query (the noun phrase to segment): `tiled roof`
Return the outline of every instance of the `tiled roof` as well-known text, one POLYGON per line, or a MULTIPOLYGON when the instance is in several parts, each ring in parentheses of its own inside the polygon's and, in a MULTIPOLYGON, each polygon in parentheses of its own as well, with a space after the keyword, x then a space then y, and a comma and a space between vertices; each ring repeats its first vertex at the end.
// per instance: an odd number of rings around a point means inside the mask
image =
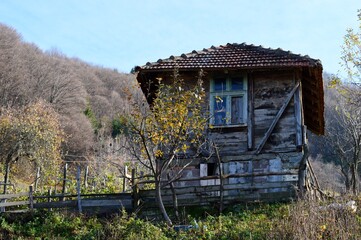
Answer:
POLYGON ((160 59, 156 62, 152 63, 148 63, 142 67, 138 67, 139 70, 159 70, 172 69, 176 67, 180 69, 200 69, 235 68, 258 68, 281 67, 308 67, 321 66, 321 62, 319 60, 313 59, 306 55, 306 56, 295 54, 289 51, 285 51, 279 48, 275 49, 265 48, 261 46, 248 45, 244 43, 240 44, 232 44, 228 43, 228 44, 201 50, 202 51, 193 51, 187 54, 183 54, 178 57, 171 56, 166 59, 160 59))

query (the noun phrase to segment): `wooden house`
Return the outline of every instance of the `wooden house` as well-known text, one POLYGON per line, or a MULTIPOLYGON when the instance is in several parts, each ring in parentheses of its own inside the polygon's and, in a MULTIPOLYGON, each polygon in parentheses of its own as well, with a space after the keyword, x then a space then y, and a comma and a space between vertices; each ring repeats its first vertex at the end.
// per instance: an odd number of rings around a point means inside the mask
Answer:
POLYGON ((183 79, 190 84, 195 81, 199 70, 203 69, 205 76, 203 80, 208 100, 206 108, 210 113, 209 131, 208 136, 218 145, 221 161, 221 168, 217 168, 216 159, 205 162, 200 159, 196 161, 187 169, 183 175, 184 182, 178 182, 176 190, 178 194, 187 194, 186 200, 192 194, 194 203, 205 201, 219 201, 220 189, 223 191, 222 198, 225 202, 249 200, 280 200, 294 197, 297 191, 304 186, 306 167, 304 153, 307 142, 306 129, 321 136, 324 132, 324 107, 322 69, 321 61, 280 49, 273 49, 244 44, 228 44, 192 52, 178 57, 172 56, 140 67, 136 67, 137 79, 144 93, 148 96, 150 102, 156 90, 156 85, 148 86, 149 82, 155 83, 157 78, 167 79, 173 74, 174 68, 178 69, 183 79), (223 183, 216 177, 209 176, 222 175, 223 183))

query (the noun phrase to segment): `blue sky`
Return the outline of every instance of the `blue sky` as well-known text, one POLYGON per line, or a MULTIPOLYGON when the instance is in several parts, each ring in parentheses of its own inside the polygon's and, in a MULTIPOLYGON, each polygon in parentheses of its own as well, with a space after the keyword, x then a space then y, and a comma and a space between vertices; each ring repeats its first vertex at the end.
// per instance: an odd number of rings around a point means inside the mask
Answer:
POLYGON ((0 22, 17 29, 25 41, 34 43, 44 50, 55 48, 70 57, 77 57, 87 62, 128 72, 136 65, 143 65, 148 62, 201 49, 228 43, 246 43, 287 50, 322 60, 325 72, 335 73, 342 68, 339 66, 342 41, 348 27, 357 28, 357 9, 361 8, 361 0, 172 0, 64 0, 0 0, 0 22))

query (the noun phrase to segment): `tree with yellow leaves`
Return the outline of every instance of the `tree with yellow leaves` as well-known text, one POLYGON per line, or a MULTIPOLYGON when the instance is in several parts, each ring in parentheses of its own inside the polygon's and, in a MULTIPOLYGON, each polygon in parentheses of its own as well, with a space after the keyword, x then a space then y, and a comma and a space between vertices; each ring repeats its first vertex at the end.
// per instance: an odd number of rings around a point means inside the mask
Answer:
POLYGON ((40 167, 43 172, 52 173, 56 171, 61 161, 61 144, 63 140, 63 133, 60 126, 56 112, 48 105, 42 102, 38 102, 24 107, 14 108, 4 108, 0 110, 0 159, 3 164, 5 169, 4 180, 4 188, 3 193, 7 193, 7 186, 10 170, 12 165, 16 164, 19 159, 25 159, 34 163, 36 167, 40 167))
POLYGON ((191 162, 195 157, 199 156, 204 148, 205 140, 204 136, 207 120, 202 111, 202 107, 205 96, 201 78, 202 73, 195 77, 195 82, 190 84, 183 81, 176 69, 171 79, 160 79, 157 84, 158 88, 155 98, 150 107, 150 111, 138 104, 132 116, 128 121, 128 134, 131 152, 136 158, 151 174, 155 181, 155 185, 156 197, 159 208, 168 224, 173 225, 165 209, 162 199, 161 192, 161 188, 178 178, 182 172, 191 162), (170 176, 167 180, 166 176, 170 176))

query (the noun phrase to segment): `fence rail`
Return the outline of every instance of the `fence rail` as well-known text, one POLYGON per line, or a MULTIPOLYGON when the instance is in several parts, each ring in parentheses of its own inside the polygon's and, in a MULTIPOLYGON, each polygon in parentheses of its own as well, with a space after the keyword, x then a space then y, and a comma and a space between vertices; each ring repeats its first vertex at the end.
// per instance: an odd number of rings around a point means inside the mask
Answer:
MULTIPOLYGON (((165 206, 170 207, 174 207, 175 202, 180 206, 184 206, 207 205, 216 203, 225 204, 229 204, 235 202, 255 200, 270 201, 287 199, 291 196, 295 189, 298 179, 297 171, 289 171, 287 172, 249 173, 199 177, 185 178, 178 179, 170 183, 166 180, 161 183, 163 187, 161 192, 165 206)), ((14 212, 31 210, 36 209, 59 209, 64 208, 80 212, 103 212, 120 210, 124 208, 129 211, 137 211, 141 208, 154 208, 156 205, 154 188, 147 190, 142 188, 147 184, 156 183, 151 180, 144 180, 149 176, 138 177, 134 169, 131 176, 131 191, 127 192, 106 194, 81 194, 79 183, 76 194, 53 194, 49 191, 44 195, 34 195, 33 189, 30 185, 28 192, 13 194, 0 194, 0 204, 1 212, 9 211, 14 212)), ((77 180, 80 184, 80 174, 78 170, 78 176, 77 180)))
POLYGON ((22 212, 34 209, 53 209, 66 208, 75 210, 84 209, 88 212, 93 210, 85 208, 98 208, 97 211, 102 212, 113 209, 120 209, 124 208, 131 211, 132 203, 131 193, 107 194, 90 194, 70 195, 63 195, 59 194, 55 195, 32 196, 32 192, 30 191, 16 194, 5 194, 0 195, 2 201, 0 204, 1 212, 19 212, 19 210, 22 212), (28 198, 25 200, 17 200, 24 196, 28 198), (69 200, 60 200, 62 199, 71 199, 69 200), (5 208, 10 208, 9 210, 5 210, 5 208), (79 203, 81 204, 79 207, 79 203))

